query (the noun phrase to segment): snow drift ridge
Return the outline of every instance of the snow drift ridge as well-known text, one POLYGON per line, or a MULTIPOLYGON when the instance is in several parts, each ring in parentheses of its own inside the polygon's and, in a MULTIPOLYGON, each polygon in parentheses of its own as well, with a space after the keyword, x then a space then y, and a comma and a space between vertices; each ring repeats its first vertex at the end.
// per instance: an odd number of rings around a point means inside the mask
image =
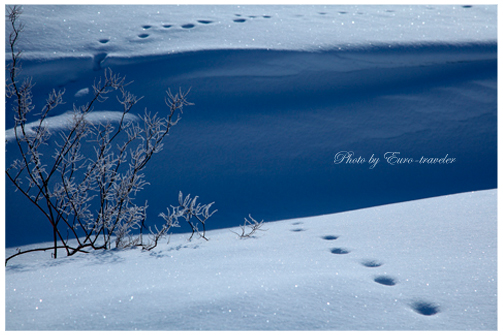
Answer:
MULTIPOLYGON (((159 112, 165 108, 163 99, 166 88, 193 87, 189 99, 197 105, 188 109, 166 143, 165 149, 146 171, 148 180, 156 180, 137 199, 141 202, 148 198, 151 223, 168 204, 176 202, 178 191, 200 195, 203 201, 215 201, 218 211, 209 227, 215 228, 237 226, 251 211, 254 217, 268 221, 330 213, 408 200, 496 187, 496 144, 497 140, 496 111, 497 88, 496 79, 497 60, 495 43, 470 43, 459 45, 438 43, 426 45, 400 45, 317 52, 274 50, 204 50, 160 56, 122 58, 109 56, 102 59, 101 67, 109 67, 115 72, 127 74, 127 80, 134 80, 129 89, 143 98, 135 113, 142 113, 145 108, 159 112), (383 162, 385 152, 400 152, 401 157, 456 157, 456 163, 449 166, 421 165, 392 166, 383 162), (357 157, 380 157, 381 162, 373 171, 362 165, 334 164, 334 155, 341 151, 353 151, 357 157)), ((101 72, 93 70, 93 63, 90 59, 63 58, 51 61, 24 61, 24 74, 35 74, 34 102, 41 105, 49 86, 64 87, 76 105, 86 102, 85 90, 101 72)), ((19 210, 25 207, 18 194, 8 198, 7 222, 32 222, 37 214, 19 210)), ((25 231, 22 225, 9 224, 7 228, 8 246, 18 244, 18 229, 25 231)), ((44 228, 33 232, 30 243, 45 239, 44 228)), ((113 99, 109 99, 99 109, 114 110, 113 99)))

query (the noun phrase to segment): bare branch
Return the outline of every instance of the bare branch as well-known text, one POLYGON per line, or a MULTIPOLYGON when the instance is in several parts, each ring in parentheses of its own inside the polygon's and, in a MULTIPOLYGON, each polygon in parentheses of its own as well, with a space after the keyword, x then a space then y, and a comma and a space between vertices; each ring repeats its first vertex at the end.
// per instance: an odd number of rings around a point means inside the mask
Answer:
POLYGON ((232 232, 237 235, 241 238, 247 238, 254 237, 253 235, 258 231, 265 231, 265 229, 261 229, 264 223, 263 220, 259 222, 252 218, 251 214, 249 214, 250 222, 247 218, 243 219, 246 221, 244 223, 241 227, 240 225, 241 233, 238 233, 231 230, 231 232, 232 232), (248 233, 247 229, 249 229, 248 233))

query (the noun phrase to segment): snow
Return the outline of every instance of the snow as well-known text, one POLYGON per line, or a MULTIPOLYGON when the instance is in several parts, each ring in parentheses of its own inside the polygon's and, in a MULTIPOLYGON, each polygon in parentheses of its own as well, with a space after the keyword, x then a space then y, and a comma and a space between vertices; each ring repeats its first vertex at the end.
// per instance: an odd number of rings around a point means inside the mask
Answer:
MULTIPOLYGON (((493 5, 334 5, 80 6, 27 6, 20 20, 26 25, 18 47, 23 49, 23 76, 32 76, 35 83, 33 102, 40 108, 51 89, 64 89, 66 105, 52 112, 46 126, 54 132, 64 127, 71 106, 86 104, 93 84, 106 68, 127 76, 130 91, 143 98, 130 117, 140 116, 144 111, 163 112, 165 91, 191 88, 188 107, 165 143, 164 150, 153 159, 145 173, 150 185, 136 198, 139 204, 149 199, 148 224, 161 224, 157 215, 176 200, 179 191, 200 196, 201 202, 214 202, 218 212, 207 222, 209 242, 199 239, 188 242, 187 229, 174 230, 170 240, 150 252, 115 250, 51 259, 50 252, 24 254, 9 261, 5 273, 5 324, 7 330, 493 330, 497 328, 496 252, 497 122, 497 7, 493 5), (232 233, 249 213, 268 229, 249 239, 240 239, 232 233), (335 154, 350 150, 363 164, 334 163, 335 154), (410 164, 389 164, 384 157, 389 151, 414 161, 410 164), (418 164, 422 158, 444 158, 456 158, 452 164, 418 164), (371 169, 368 160, 373 156, 381 160, 371 169)), ((47 222, 12 185, 6 184, 6 256, 34 245, 48 245, 53 234, 47 222)), ((119 107, 113 95, 90 114, 90 122, 113 122, 119 107)), ((12 139, 14 122, 6 105, 6 140, 12 139)), ((12 141, 6 143, 6 165, 16 157, 16 144, 12 141)), ((49 143, 43 157, 50 157, 55 149, 49 143)), ((32 115, 30 127, 37 125, 37 114, 32 115)))
POLYGON ((205 50, 238 49, 311 50, 340 48, 367 47, 380 44, 410 43, 417 44, 445 43, 490 42, 496 39, 496 12, 494 6, 476 6, 468 7, 447 5, 439 6, 366 5, 322 6, 275 5, 269 6, 247 5, 238 6, 220 5, 143 6, 137 5, 109 6, 69 6, 26 7, 25 20, 31 22, 26 28, 26 34, 32 36, 26 58, 86 57, 98 53, 114 56, 131 56, 174 53, 205 50))
MULTIPOLYGON (((209 241, 198 239, 187 242, 188 234, 172 234, 169 244, 163 243, 151 252, 142 252, 138 249, 106 251, 51 260, 50 252, 27 254, 10 260, 6 269, 6 330, 364 330, 496 330, 497 281, 496 190, 491 190, 438 197, 329 215, 266 223, 254 238, 240 239, 228 229, 208 231, 209 241), (423 314, 414 309, 417 304, 425 304, 425 308, 423 314), (345 254, 334 253, 337 248, 349 252, 345 254)), ((6 252, 9 256, 16 249, 10 248, 6 252)))
MULTIPOLYGON (((47 117, 42 123, 35 121, 26 124, 26 134, 29 136, 35 133, 34 129, 41 127, 46 128, 52 135, 58 132, 69 128, 73 124, 74 112, 72 111, 68 111, 63 114, 57 116, 47 117)), ((117 123, 122 120, 123 114, 120 112, 101 111, 97 112, 90 112, 85 117, 86 121, 91 124, 96 124, 117 123)), ((5 137, 6 141, 15 141, 16 137, 14 127, 5 131, 5 137)), ((123 119, 127 122, 138 121, 138 118, 134 115, 127 114, 123 119)), ((21 128, 18 126, 18 133, 21 134, 21 128)), ((82 90, 77 93, 83 96, 82 90)))

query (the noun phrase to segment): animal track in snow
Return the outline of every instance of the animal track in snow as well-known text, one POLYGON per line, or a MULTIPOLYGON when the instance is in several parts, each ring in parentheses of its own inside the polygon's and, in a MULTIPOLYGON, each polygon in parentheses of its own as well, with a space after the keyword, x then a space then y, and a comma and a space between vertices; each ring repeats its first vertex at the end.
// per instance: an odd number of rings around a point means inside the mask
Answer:
POLYGON ((163 251, 153 252, 152 250, 149 255, 156 258, 171 257, 169 254, 164 254, 163 251))
POLYGON ((142 28, 146 30, 147 29, 149 29, 153 26, 149 25, 143 25, 142 28))
POLYGON ((148 34, 139 34, 138 37, 143 39, 148 37, 150 35, 148 34))
POLYGON ((330 235, 325 235, 327 236, 323 236, 322 239, 329 240, 334 240, 338 239, 338 236, 330 235))
POLYGON ((190 23, 189 24, 185 24, 181 26, 183 29, 191 29, 195 27, 195 25, 190 23))
POLYGON ((375 277, 374 280, 377 283, 388 286, 392 286, 396 285, 397 281, 393 278, 388 276, 383 275, 381 276, 375 277))
POLYGON ((96 54, 93 59, 93 70, 96 71, 101 70, 101 64, 105 59, 107 57, 107 53, 98 53, 100 54, 96 54))
POLYGON ((199 20, 196 22, 203 24, 210 24, 214 22, 210 20, 209 20, 199 20))
POLYGON ((296 222, 292 223, 292 225, 299 225, 304 223, 302 222, 296 222))
POLYGON ((440 312, 440 310, 439 306, 433 303, 428 302, 424 301, 416 301, 411 304, 411 308, 416 312, 419 314, 423 315, 428 316, 434 315, 440 312))
POLYGON ((364 260, 360 263, 364 266, 367 267, 379 267, 383 264, 382 263, 376 260, 364 260))
POLYGON ((172 27, 172 25, 170 24, 163 24, 163 26, 162 24, 163 28, 168 29, 172 27))
POLYGON ((299 228, 297 229, 293 229, 290 231, 294 232, 298 232, 305 231, 305 229, 299 228))
MULTIPOLYGON (((244 18, 243 15, 239 14, 234 14, 234 15, 239 18, 233 19, 233 22, 238 23, 243 23, 247 21, 248 20, 244 18)), ((272 17, 269 15, 263 15, 259 16, 255 15, 248 15, 247 17, 251 19, 256 19, 260 17, 267 19, 269 19, 272 17)))
POLYGON ((99 42, 103 44, 105 44, 109 42, 109 39, 100 39, 99 42))
POLYGON ((331 253, 336 254, 346 254, 350 253, 350 251, 346 249, 342 248, 333 248, 332 250, 331 248, 331 253))

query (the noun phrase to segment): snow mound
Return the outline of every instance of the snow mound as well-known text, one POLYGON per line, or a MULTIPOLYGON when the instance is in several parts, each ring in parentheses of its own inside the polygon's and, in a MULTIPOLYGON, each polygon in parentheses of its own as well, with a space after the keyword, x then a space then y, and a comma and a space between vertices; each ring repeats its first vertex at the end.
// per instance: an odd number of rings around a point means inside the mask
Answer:
POLYGON ((412 6, 388 5, 384 6, 316 5, 233 6, 227 5, 183 6, 104 6, 94 5, 90 6, 24 6, 24 18, 28 23, 25 32, 32 38, 21 41, 20 46, 26 50, 25 58, 52 59, 67 57, 92 57, 101 60, 109 56, 120 56, 157 55, 201 50, 232 49, 300 50, 311 51, 330 49, 350 49, 356 47, 407 43, 422 44, 448 42, 452 43, 483 42, 497 40, 496 30, 497 22, 495 6, 460 6, 446 5, 412 6))
MULTIPOLYGON (((497 218, 496 189, 420 200, 329 215, 266 223, 251 239, 240 239, 226 229, 207 232, 210 241, 196 240, 187 242, 188 234, 171 235, 169 244, 163 244, 150 252, 135 250, 115 250, 51 259, 50 252, 25 254, 12 259, 6 267, 6 330, 497 330, 497 218)), ((9 248, 6 255, 14 254, 15 248, 9 248)))
MULTIPOLYGON (((71 111, 68 111, 60 115, 47 117, 41 122, 40 120, 31 122, 25 125, 25 131, 27 136, 31 136, 35 134, 35 130, 39 127, 43 127, 50 133, 56 132, 56 131, 69 129, 74 123, 74 118, 75 112, 71 111)), ((123 117, 123 113, 114 111, 94 111, 86 114, 84 118, 88 123, 96 125, 109 123, 120 122, 123 117)), ((8 142, 16 140, 15 128, 5 130, 5 138, 8 142)), ((138 117, 131 114, 126 114, 124 117, 124 121, 137 121, 138 117)), ((17 132, 21 133, 21 128, 18 126, 17 132)))

